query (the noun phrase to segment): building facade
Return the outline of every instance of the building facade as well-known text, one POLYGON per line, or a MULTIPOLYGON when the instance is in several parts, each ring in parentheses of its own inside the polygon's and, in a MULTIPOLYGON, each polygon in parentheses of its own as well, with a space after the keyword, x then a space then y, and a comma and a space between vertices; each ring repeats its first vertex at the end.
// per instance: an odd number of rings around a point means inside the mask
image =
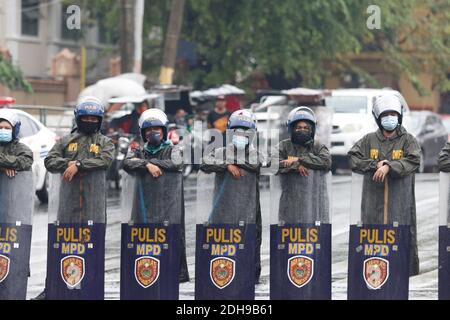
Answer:
POLYGON ((15 92, 0 87, 0 95, 4 94, 14 95, 19 103, 34 104, 61 105, 65 102, 73 100, 78 91, 80 70, 75 70, 70 77, 58 74, 54 67, 54 59, 64 48, 76 54, 78 62, 82 44, 85 46, 87 59, 86 70, 86 83, 92 83, 102 78, 108 77, 110 73, 110 60, 117 51, 117 45, 106 40, 101 27, 101 17, 97 20, 98 22, 91 27, 80 25, 81 29, 68 30, 67 19, 71 16, 67 12, 67 7, 62 0, 0 0, 0 48, 9 52, 15 65, 19 66, 27 79, 33 86, 35 91, 33 95, 28 95, 21 92, 15 92))

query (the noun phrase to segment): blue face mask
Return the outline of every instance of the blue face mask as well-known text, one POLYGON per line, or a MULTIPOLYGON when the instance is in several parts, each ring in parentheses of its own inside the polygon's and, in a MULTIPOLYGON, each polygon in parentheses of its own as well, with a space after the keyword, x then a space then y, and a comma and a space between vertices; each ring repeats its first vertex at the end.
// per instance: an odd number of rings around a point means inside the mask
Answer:
POLYGON ((0 143, 8 143, 12 141, 12 130, 10 129, 0 129, 0 143))
POLYGON ((232 139, 232 142, 234 146, 238 149, 245 149, 245 148, 248 144, 248 137, 242 136, 234 135, 232 139))
POLYGON ((381 120, 381 124, 383 128, 387 131, 392 131, 396 129, 398 125, 398 117, 396 116, 392 116, 388 115, 390 116, 384 116, 381 120))

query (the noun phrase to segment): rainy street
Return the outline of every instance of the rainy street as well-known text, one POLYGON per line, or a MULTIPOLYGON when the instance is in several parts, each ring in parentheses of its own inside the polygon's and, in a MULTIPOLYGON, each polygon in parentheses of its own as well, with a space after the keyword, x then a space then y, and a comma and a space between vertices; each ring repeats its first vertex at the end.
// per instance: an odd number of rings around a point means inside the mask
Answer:
MULTIPOLYGON (((410 299, 437 299, 438 269, 438 207, 439 190, 438 174, 416 174, 416 199, 420 268, 420 275, 411 278, 410 285, 410 299)), ((337 175, 332 177, 332 239, 333 245, 332 282, 332 299, 346 299, 347 271, 348 232, 351 184, 351 177, 347 175, 337 175)), ((110 189, 108 197, 108 221, 106 234, 105 299, 119 299, 120 257, 120 227, 121 221, 120 192, 110 189)), ((47 205, 39 205, 37 200, 33 221, 33 229, 31 255, 31 276, 28 283, 27 299, 34 297, 44 289, 46 266, 47 234, 47 205)), ((180 284, 180 299, 194 299, 195 251, 196 177, 193 173, 185 182, 186 233, 188 266, 191 279, 189 283, 180 284)), ((269 203, 270 199, 268 185, 261 183, 261 202, 263 218, 262 265, 261 283, 256 286, 256 299, 269 299, 269 257, 269 203)))

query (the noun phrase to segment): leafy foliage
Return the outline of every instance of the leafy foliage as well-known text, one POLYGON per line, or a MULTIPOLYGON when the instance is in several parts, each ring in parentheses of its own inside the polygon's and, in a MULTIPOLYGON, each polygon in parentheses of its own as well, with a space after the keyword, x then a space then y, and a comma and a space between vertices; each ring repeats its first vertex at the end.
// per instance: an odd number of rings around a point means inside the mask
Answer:
MULTIPOLYGON (((366 80, 369 85, 376 86, 377 82, 371 74, 355 65, 352 58, 362 52, 382 52, 382 65, 395 75, 405 74, 421 93, 426 93, 418 79, 420 73, 424 72, 433 74, 434 87, 442 92, 450 90, 448 75, 450 62, 450 0, 401 0, 397 1, 381 0, 277 0, 187 0, 181 39, 195 44, 198 63, 184 72, 178 72, 176 81, 190 84, 199 88, 226 83, 234 83, 257 70, 265 74, 268 79, 284 79, 293 86, 298 85, 315 87, 323 85, 323 80, 332 70, 355 73, 366 80), (381 30, 369 30, 366 25, 369 5, 379 5, 381 12, 381 30)), ((162 0, 145 1, 143 68, 148 75, 157 77, 161 63, 165 36, 170 13, 170 1, 162 0)), ((87 1, 88 10, 105 13, 109 33, 118 35, 119 8, 109 0, 87 1)))
POLYGON ((0 84, 12 90, 22 89, 26 92, 29 93, 33 92, 32 86, 25 80, 21 70, 18 67, 14 66, 10 60, 5 58, 1 53, 0 56, 0 84))

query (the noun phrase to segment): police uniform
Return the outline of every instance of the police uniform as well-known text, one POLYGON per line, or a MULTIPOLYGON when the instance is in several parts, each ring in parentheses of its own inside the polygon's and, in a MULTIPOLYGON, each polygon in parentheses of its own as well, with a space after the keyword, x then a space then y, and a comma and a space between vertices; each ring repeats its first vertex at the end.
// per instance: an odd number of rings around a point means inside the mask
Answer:
POLYGON ((95 170, 107 170, 111 164, 113 160, 115 149, 112 140, 98 132, 90 135, 79 132, 75 129, 70 135, 64 137, 53 146, 45 160, 45 166, 50 173, 63 173, 67 168, 69 161, 78 161, 77 165, 80 172, 87 172, 95 170))
POLYGON ((280 173, 286 173, 298 171, 299 166, 302 165, 307 168, 313 170, 320 170, 329 171, 331 168, 331 156, 328 148, 324 145, 316 142, 306 145, 300 145, 292 143, 291 139, 287 139, 280 142, 276 148, 277 150, 272 158, 272 161, 277 161, 288 160, 294 158, 299 158, 290 167, 280 167, 278 171, 280 173))
MULTIPOLYGON (((7 109, 2 109, 0 116, 0 121, 5 120, 10 123, 13 128, 12 139, 10 142, 0 142, 0 169, 11 169, 19 172, 24 171, 29 171, 32 169, 33 159, 33 154, 30 148, 24 144, 20 142, 17 136, 20 128, 20 123, 17 116, 12 111, 7 109)), ((28 277, 30 274, 30 267, 28 262, 28 277)), ((5 173, 0 172, 1 175, 5 173)))
MULTIPOLYGON (((64 173, 68 168, 69 162, 74 161, 78 171, 75 177, 83 174, 96 173, 102 170, 106 171, 112 163, 115 151, 115 147, 111 139, 101 134, 100 130, 104 114, 104 108, 100 100, 94 97, 84 97, 77 105, 74 112, 76 122, 76 126, 69 135, 65 136, 56 143, 50 151, 44 161, 45 166, 50 173, 64 173), (98 118, 99 122, 87 122, 82 119, 89 116, 98 118)), ((70 192, 71 185, 66 185, 67 189, 61 189, 61 194, 68 193, 67 198, 63 203, 65 206, 58 206, 58 220, 69 223, 80 220, 78 215, 73 216, 73 207, 71 196, 77 194, 70 192)), ((101 205, 102 210, 94 210, 94 212, 88 212, 89 215, 96 215, 88 219, 103 221, 101 223, 106 225, 106 206, 101 205)), ((48 286, 46 278, 46 288, 35 300, 47 299, 46 291, 48 286)), ((106 205, 106 195, 103 199, 95 199, 95 201, 104 201, 106 205)), ((76 207, 74 212, 80 211, 76 207)), ((99 181, 100 185, 104 185, 99 181)))
MULTIPOLYGON (((421 151, 420 147, 416 139, 401 126, 396 129, 396 135, 390 138, 386 138, 380 128, 375 132, 367 134, 354 145, 348 153, 350 160, 352 170, 360 174, 375 172, 377 163, 382 160, 388 160, 388 164, 390 168, 388 175, 394 178, 398 178, 413 175, 420 165, 421 151)), ((414 189, 414 179, 413 177, 411 189, 413 193, 411 207, 411 246, 410 275, 417 275, 419 272, 419 264, 417 240, 416 211, 414 189)))
POLYGON ((20 143, 18 139, 14 139, 9 143, 0 143, 0 168, 11 169, 18 171, 27 171, 31 170, 33 161, 33 154, 31 150, 27 146, 22 143, 20 143))

